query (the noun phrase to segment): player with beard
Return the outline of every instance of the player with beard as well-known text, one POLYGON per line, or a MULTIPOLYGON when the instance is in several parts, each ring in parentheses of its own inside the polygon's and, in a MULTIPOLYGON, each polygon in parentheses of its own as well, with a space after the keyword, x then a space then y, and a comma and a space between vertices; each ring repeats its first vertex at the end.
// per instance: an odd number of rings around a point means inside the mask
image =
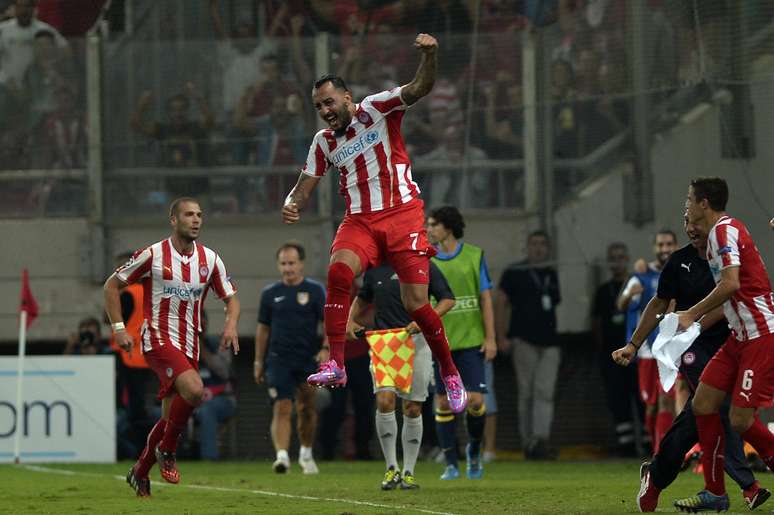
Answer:
MULTIPOLYGON (((692 396, 699 382, 699 378, 706 365, 727 338, 729 330, 721 309, 701 319, 702 333, 682 356, 680 370, 690 389, 691 396, 684 409, 677 417, 661 441, 659 450, 650 461, 643 463, 640 470, 641 486, 637 499, 639 509, 643 512, 655 511, 661 491, 668 487, 678 475, 686 452, 698 441, 696 422, 691 404, 692 396)), ((714 281, 706 257, 707 240, 685 216, 685 230, 690 240, 689 244, 674 252, 664 267, 659 279, 657 294, 650 301, 644 310, 637 328, 626 346, 612 353, 613 360, 619 365, 626 366, 631 362, 648 335, 657 328, 659 315, 667 311, 672 300, 678 310, 690 307, 703 298, 714 288, 714 281)), ((726 438, 725 471, 742 489, 745 502, 751 511, 762 504, 770 497, 770 492, 760 487, 747 463, 742 440, 731 428, 728 416, 730 405, 728 399, 721 411, 726 438)))
POLYGON ((326 75, 315 81, 312 97, 318 116, 329 125, 314 136, 306 164, 282 208, 282 219, 287 225, 300 221, 300 213, 323 176, 333 168, 340 173, 340 190, 346 202, 346 213, 332 244, 324 315, 325 329, 330 347, 330 360, 322 363, 317 373, 310 375, 307 382, 316 386, 344 386, 348 379, 343 365, 346 327, 350 306, 350 290, 355 277, 386 260, 399 276, 402 301, 412 320, 417 323, 439 365, 451 411, 461 413, 467 405, 467 394, 451 355, 441 320, 428 299, 429 261, 436 251, 428 242, 424 222, 424 211, 417 184, 412 180, 410 163, 401 132, 400 125, 406 110, 431 91, 436 77, 438 42, 429 34, 418 34, 413 44, 421 53, 421 60, 414 79, 406 85, 365 97, 359 104, 353 102, 352 95, 342 77, 326 75))
POLYGON ((130 352, 135 342, 126 330, 121 312, 120 291, 127 284, 142 283, 144 290, 144 320, 140 346, 146 361, 159 378, 160 385, 158 399, 162 401, 162 416, 148 434, 146 446, 138 460, 128 473, 126 480, 139 497, 150 497, 149 469, 158 461, 162 478, 169 483, 178 483, 180 479, 175 453, 179 437, 194 409, 203 402, 204 386, 198 371, 199 343, 202 316, 201 308, 210 287, 226 305, 224 328, 220 343, 222 350, 231 347, 236 355, 239 349, 237 328, 240 306, 235 289, 218 254, 196 242, 202 223, 202 211, 197 200, 185 196, 172 202, 169 215, 173 231, 170 237, 136 252, 132 258, 109 277, 104 286, 105 308, 111 323, 116 345, 130 352))
MULTIPOLYGON (((656 293, 660 273, 677 246, 677 235, 669 229, 662 229, 655 234, 653 249, 657 259, 648 264, 646 271, 633 273, 617 300, 618 309, 626 312, 627 339, 630 343, 640 321, 645 308, 656 293)), ((650 348, 656 337, 658 331, 649 331, 645 345, 638 346, 638 370, 640 395, 645 407, 645 425, 652 442, 654 453, 658 451, 659 442, 670 426, 674 417, 674 392, 664 393, 659 382, 656 361, 653 357, 650 348)))

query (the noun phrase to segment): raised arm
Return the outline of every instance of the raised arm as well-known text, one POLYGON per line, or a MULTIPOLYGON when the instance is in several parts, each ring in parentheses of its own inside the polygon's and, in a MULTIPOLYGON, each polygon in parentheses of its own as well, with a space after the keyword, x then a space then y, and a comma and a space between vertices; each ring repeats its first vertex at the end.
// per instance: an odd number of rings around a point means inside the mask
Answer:
POLYGON ((431 35, 419 33, 417 36, 413 46, 421 51, 421 60, 413 80, 409 83, 403 86, 401 93, 403 101, 408 105, 412 105, 429 93, 432 89, 436 78, 437 64, 437 52, 438 44, 436 39, 431 35))
POLYGON ((286 198, 282 210, 282 218, 284 223, 289 224, 297 223, 300 219, 300 211, 303 210, 321 178, 312 176, 302 172, 299 176, 298 181, 286 198))

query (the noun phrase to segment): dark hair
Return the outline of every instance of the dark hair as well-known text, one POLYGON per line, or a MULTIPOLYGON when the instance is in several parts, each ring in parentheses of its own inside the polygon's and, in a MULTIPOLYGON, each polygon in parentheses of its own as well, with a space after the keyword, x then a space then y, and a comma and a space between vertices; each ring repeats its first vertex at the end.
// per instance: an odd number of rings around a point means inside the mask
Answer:
POLYGON ((284 243, 277 249, 275 257, 278 259, 280 253, 284 250, 294 249, 297 251, 300 261, 305 261, 305 250, 303 246, 300 242, 294 241, 289 241, 284 243))
POLYGON ((180 206, 183 203, 188 202, 197 203, 195 204, 200 205, 198 200, 192 197, 181 197, 176 199, 170 204, 169 215, 171 217, 175 217, 179 214, 180 206))
POLYGON ((725 211, 729 195, 728 188, 726 181, 719 177, 700 177, 691 180, 690 185, 692 187, 695 200, 699 202, 706 199, 710 207, 713 211, 720 212, 725 211))
POLYGON ((456 207, 452 206, 441 206, 430 211, 429 216, 443 225, 446 229, 450 230, 455 238, 458 239, 462 238, 464 234, 465 223, 462 215, 456 207))
POLYGON ((528 234, 527 238, 527 242, 533 238, 534 237, 542 237, 546 239, 546 241, 550 243, 550 238, 548 234, 545 230, 540 229, 532 231, 528 234))
POLYGON ((618 241, 619 242, 613 242, 608 245, 607 249, 607 253, 609 253, 614 250, 620 250, 618 249, 625 251, 628 255, 628 248, 626 244, 622 242, 618 241))
POLYGON ((78 327, 79 329, 83 328, 87 326, 94 326, 98 328, 99 331, 100 326, 100 322, 97 318, 93 317, 88 317, 79 321, 78 327))
POLYGON ((677 243, 678 239, 678 238, 675 232, 668 228, 661 228, 655 233, 654 238, 654 244, 656 240, 656 238, 660 235, 671 235, 675 243, 677 243))
POLYGON ((314 82, 313 89, 318 89, 323 86, 326 82, 330 82, 333 86, 335 88, 346 92, 350 91, 345 82, 344 79, 337 75, 333 74, 325 74, 314 82))
POLYGON ((173 95, 167 99, 166 106, 169 110, 173 102, 178 101, 182 101, 186 110, 190 107, 190 102, 188 98, 185 94, 179 93, 173 95))

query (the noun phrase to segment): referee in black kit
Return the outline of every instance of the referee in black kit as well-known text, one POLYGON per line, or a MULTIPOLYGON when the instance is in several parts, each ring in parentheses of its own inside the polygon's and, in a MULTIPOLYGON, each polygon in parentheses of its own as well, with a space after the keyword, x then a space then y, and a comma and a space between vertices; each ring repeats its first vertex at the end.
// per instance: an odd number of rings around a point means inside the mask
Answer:
MULTIPOLYGON (((685 455, 698 440, 698 433, 692 407, 692 400, 702 372, 707 364, 729 335, 728 323, 719 310, 704 317, 701 322, 702 332, 687 351, 683 354, 680 369, 691 390, 691 396, 662 440, 659 451, 650 462, 643 463, 640 470, 641 486, 637 500, 641 512, 652 512, 656 509, 660 492, 672 483, 680 471, 685 455)), ((676 302, 675 311, 685 310, 702 300, 716 287, 706 257, 707 235, 699 233, 698 229, 684 217, 685 230, 690 240, 689 244, 674 252, 664 267, 660 277, 656 296, 649 302, 629 343, 612 353, 613 360, 624 367, 630 363, 641 345, 658 324, 658 315, 666 312, 672 299, 676 302)), ((721 414, 726 439, 725 472, 741 487, 746 505, 752 510, 764 503, 771 496, 768 490, 759 486, 747 462, 744 452, 744 444, 739 434, 731 429, 729 419, 730 398, 726 398, 721 414)))

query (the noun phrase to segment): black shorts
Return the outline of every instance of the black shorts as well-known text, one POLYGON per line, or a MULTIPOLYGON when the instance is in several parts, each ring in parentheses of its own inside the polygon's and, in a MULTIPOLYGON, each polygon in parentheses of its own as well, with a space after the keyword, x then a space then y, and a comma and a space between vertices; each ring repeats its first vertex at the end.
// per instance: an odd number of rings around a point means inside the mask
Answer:
MULTIPOLYGON (((487 393, 485 373, 485 366, 484 355, 477 346, 470 348, 451 352, 452 358, 459 372, 466 390, 472 392, 487 393)), ((441 376, 439 367, 437 361, 434 362, 435 388, 437 394, 445 394, 446 392, 441 376)))
POLYGON ((297 389, 301 384, 305 383, 308 376, 317 371, 317 363, 311 361, 305 364, 290 366, 283 362, 271 360, 266 361, 265 379, 271 401, 283 399, 294 399, 297 389))

